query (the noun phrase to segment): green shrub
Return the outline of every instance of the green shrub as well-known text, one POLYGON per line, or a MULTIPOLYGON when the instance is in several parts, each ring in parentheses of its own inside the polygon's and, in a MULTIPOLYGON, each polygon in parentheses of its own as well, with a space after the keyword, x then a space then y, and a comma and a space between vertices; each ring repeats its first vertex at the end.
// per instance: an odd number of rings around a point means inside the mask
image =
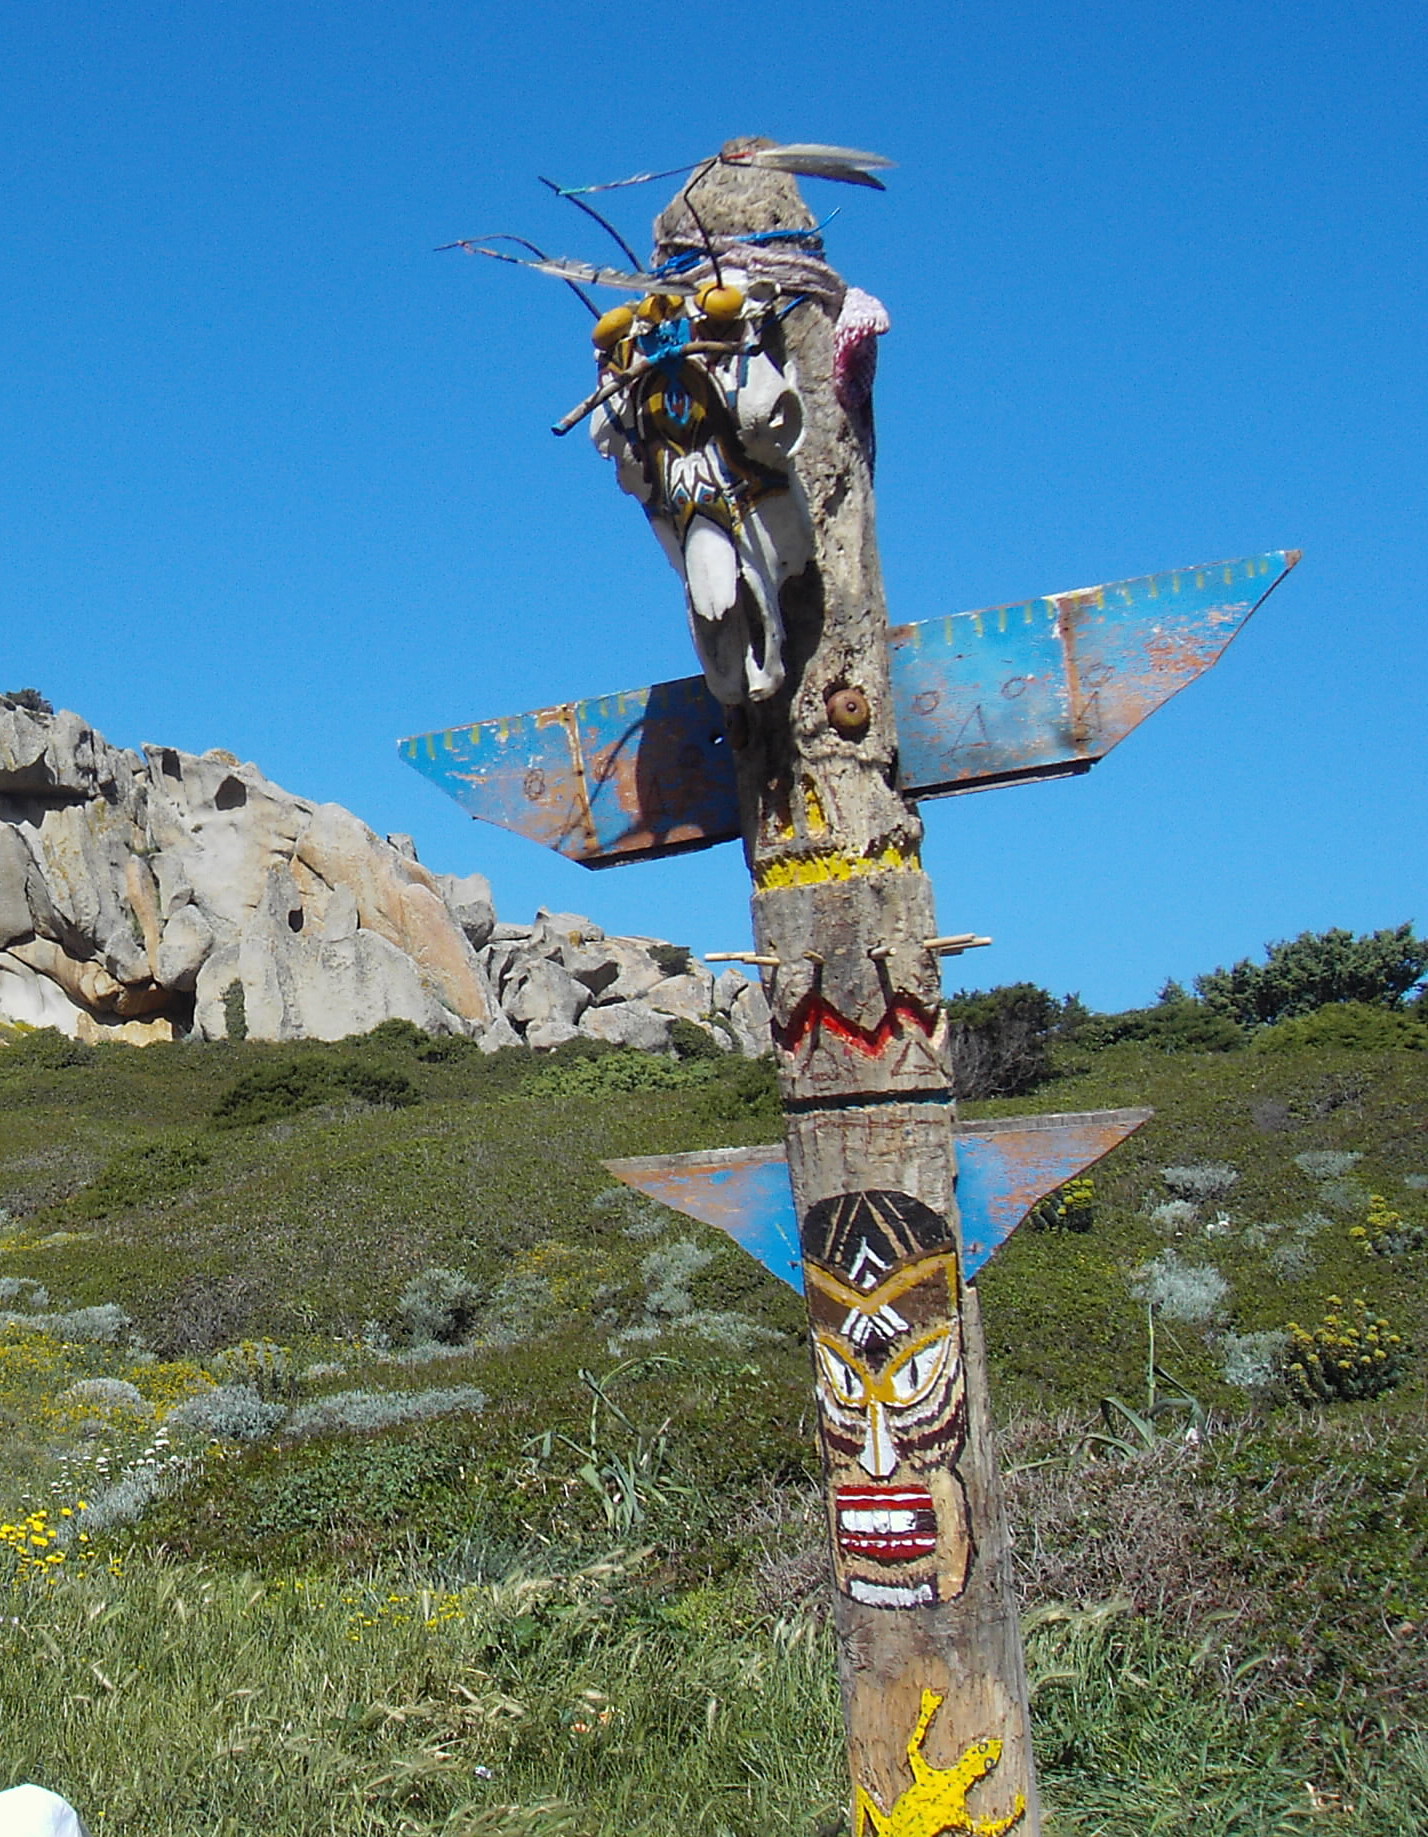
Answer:
POLYGON ((240 1043, 247 1038, 246 1004, 244 987, 241 981, 235 979, 226 986, 221 997, 225 1019, 225 1037, 229 1042, 240 1043))
POLYGON ((1228 1052, 1245 1044, 1244 1030, 1232 1019, 1201 1002, 1182 997, 1154 1007, 1103 1015, 1091 1015, 1074 1030, 1076 1045, 1096 1050, 1128 1041, 1145 1042, 1167 1052, 1228 1052))
POLYGON ((289 1348, 268 1340, 246 1339, 217 1353, 207 1360, 207 1368, 220 1383, 250 1385, 267 1401, 289 1400, 298 1393, 299 1385, 289 1348))
POLYGON ((250 1126, 266 1123, 349 1097, 376 1106, 395 1108, 417 1103, 420 1095, 409 1076, 394 1067, 356 1056, 313 1053, 258 1067, 239 1078, 221 1098, 211 1114, 220 1127, 250 1126))
POLYGON ((189 1187, 212 1161, 211 1151, 192 1139, 152 1144, 125 1151, 110 1162, 96 1180, 78 1194, 73 1204, 80 1217, 96 1219, 151 1203, 155 1199, 172 1196, 189 1187))
POLYGON ((680 1061, 722 1061, 727 1051, 703 1028, 685 1017, 675 1017, 670 1021, 669 1036, 670 1046, 680 1061))
POLYGON ((621 1047, 596 1054, 554 1059, 530 1080, 529 1091, 557 1097, 597 1096, 622 1092, 669 1090, 705 1083, 717 1075, 725 1055, 709 1040, 712 1057, 670 1059, 661 1054, 649 1054, 621 1047))
POLYGON ((1257 1026, 1311 1013, 1330 1004, 1365 1004, 1391 1009, 1400 1007, 1428 968, 1428 941, 1414 936, 1411 922, 1358 937, 1344 929, 1301 934, 1296 939, 1266 945, 1266 962, 1260 966, 1245 958, 1228 970, 1218 969, 1195 979, 1195 990, 1208 1007, 1245 1026, 1257 1026))
POLYGON ((1253 1043, 1257 1050, 1281 1052, 1317 1048, 1369 1052, 1392 1050, 1428 1051, 1428 1027, 1421 1021, 1381 1006, 1347 1002, 1321 1007, 1313 1012, 1284 1019, 1258 1033, 1253 1043))
POLYGON ((977 992, 959 991, 944 1003, 950 1027, 950 1051, 953 1089, 958 1098, 968 1099, 1016 1095, 1029 1091, 1051 1074, 1051 1044, 1067 1020, 1080 1015, 1080 1004, 1071 996, 1060 1002, 1043 988, 1028 982, 977 992))
POLYGON ((8 1032, 9 1045, 0 1058, 0 1068, 16 1074, 39 1069, 63 1069, 93 1064, 97 1048, 73 1038, 52 1027, 31 1028, 17 1025, 8 1032))
POLYGON ((1291 1321, 1284 1353, 1284 1373, 1289 1389, 1302 1403, 1311 1404, 1371 1398, 1386 1392, 1400 1381, 1407 1361, 1401 1337, 1392 1331, 1388 1318, 1371 1313, 1363 1296, 1354 1298, 1347 1316, 1340 1314, 1341 1299, 1332 1295, 1327 1298, 1330 1310, 1318 1327, 1308 1330, 1291 1321))

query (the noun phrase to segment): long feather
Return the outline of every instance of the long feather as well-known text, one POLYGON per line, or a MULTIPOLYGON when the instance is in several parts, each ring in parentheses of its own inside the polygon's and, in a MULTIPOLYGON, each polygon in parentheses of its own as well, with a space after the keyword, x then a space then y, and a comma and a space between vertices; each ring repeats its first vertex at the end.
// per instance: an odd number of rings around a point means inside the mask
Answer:
POLYGON ((544 260, 529 260, 479 245, 465 243, 456 246, 468 247, 471 252, 531 269, 572 284, 598 285, 636 293, 653 292, 680 295, 693 295, 701 283, 683 281, 673 277, 658 277, 645 273, 630 273, 569 258, 552 258, 544 260))
POLYGON ((725 163, 752 165, 767 169, 884 189, 883 183, 871 169, 886 169, 895 165, 891 160, 873 153, 812 143, 789 143, 768 148, 757 148, 724 156, 725 163))

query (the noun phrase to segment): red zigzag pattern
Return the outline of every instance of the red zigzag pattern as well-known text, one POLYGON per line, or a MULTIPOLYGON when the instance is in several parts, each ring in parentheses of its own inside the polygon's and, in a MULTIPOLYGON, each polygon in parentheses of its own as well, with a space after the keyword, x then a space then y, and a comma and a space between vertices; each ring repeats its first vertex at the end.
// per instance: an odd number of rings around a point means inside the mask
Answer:
POLYGON ((906 1025, 911 1025, 930 1038, 936 1025, 936 1016, 911 995, 896 992, 877 1025, 869 1030, 839 1012, 819 992, 811 991, 799 1001, 785 1025, 773 1023, 771 1031, 776 1044, 785 1052, 795 1052, 807 1036, 823 1029, 870 1058, 880 1057, 902 1034, 906 1025))

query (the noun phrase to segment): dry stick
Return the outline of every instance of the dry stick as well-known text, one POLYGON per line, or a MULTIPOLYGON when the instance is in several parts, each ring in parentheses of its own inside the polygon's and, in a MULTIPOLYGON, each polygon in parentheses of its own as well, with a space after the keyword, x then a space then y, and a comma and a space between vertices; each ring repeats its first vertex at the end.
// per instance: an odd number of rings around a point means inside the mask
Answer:
MULTIPOLYGON (((658 366, 658 362, 646 359, 639 361, 623 374, 612 379, 578 405, 551 428, 556 436, 564 436, 605 402, 621 391, 630 387, 658 366)), ((746 345, 706 341, 691 341, 679 348, 679 355, 736 355, 747 349, 746 345)))

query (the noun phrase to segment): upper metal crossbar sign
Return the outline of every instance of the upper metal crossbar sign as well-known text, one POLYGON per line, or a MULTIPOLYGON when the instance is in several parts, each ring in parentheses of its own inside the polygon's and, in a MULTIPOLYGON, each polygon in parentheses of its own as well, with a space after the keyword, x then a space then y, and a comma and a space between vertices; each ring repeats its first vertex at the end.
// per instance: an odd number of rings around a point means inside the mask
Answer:
MULTIPOLYGON (((1280 550, 889 628, 888 639, 892 697, 899 743, 899 789, 909 798, 924 799, 1087 771, 1144 719, 1215 664, 1233 637, 1300 558, 1295 550, 1280 550)), ((399 756, 454 797, 471 815, 544 844, 587 867, 598 868, 699 849, 739 838, 740 820, 735 771, 722 710, 700 675, 403 739, 399 756)))

